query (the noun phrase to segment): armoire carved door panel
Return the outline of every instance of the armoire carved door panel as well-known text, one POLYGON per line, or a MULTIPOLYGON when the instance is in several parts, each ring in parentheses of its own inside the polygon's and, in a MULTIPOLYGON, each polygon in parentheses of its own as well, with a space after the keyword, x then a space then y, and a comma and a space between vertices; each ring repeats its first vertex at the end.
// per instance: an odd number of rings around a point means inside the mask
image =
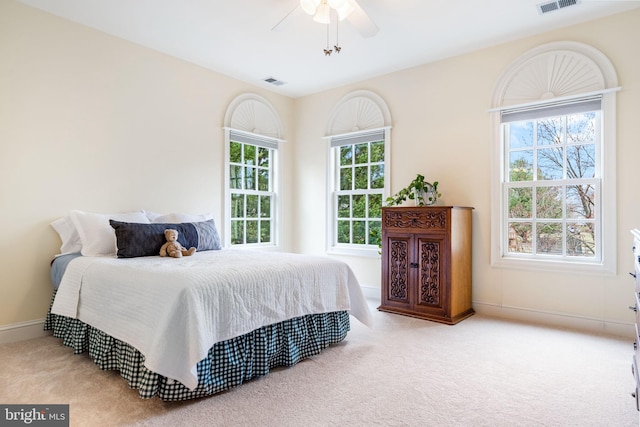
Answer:
POLYGON ((404 238, 393 238, 389 240, 389 259, 388 296, 389 300, 401 302, 409 304, 409 293, 408 289, 409 277, 409 251, 410 239, 404 238))
POLYGON ((440 242, 420 239, 419 244, 419 283, 417 303, 420 304, 435 306, 441 306, 441 292, 442 294, 440 273, 441 271, 440 265, 441 259, 440 242))
POLYGON ((445 257, 447 245, 446 235, 436 235, 427 236, 415 235, 416 240, 417 276, 416 280, 417 284, 415 288, 414 310, 426 313, 440 316, 446 313, 447 290, 445 284, 446 284, 445 257))

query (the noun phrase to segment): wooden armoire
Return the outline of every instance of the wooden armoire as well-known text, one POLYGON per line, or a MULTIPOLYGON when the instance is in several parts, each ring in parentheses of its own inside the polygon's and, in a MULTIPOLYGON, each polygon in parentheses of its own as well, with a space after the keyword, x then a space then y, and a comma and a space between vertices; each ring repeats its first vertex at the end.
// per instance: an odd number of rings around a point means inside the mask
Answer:
POLYGON ((472 306, 472 208, 455 206, 433 206, 417 207, 384 207, 382 214, 382 292, 380 310, 439 322, 452 325, 474 314, 472 306))

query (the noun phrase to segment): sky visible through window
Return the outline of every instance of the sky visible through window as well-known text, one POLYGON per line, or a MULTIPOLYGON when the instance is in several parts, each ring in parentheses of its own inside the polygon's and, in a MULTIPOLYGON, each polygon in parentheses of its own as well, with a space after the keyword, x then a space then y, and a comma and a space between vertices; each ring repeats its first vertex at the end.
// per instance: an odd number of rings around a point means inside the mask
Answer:
POLYGON ((596 229, 597 222, 599 183, 597 149, 600 112, 586 112, 553 117, 507 123, 505 127, 507 164, 506 179, 507 220, 508 252, 535 255, 593 258, 599 253, 596 229))

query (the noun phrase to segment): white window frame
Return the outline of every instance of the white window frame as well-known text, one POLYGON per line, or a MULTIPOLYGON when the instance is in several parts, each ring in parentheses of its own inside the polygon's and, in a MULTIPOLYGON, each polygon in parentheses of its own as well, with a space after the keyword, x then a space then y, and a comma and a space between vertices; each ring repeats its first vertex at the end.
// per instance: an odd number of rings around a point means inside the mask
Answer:
POLYGON ((272 213, 272 242, 268 244, 258 244, 232 245, 247 248, 257 247, 261 249, 272 248, 278 250, 282 239, 283 228, 280 220, 282 216, 281 185, 280 178, 281 172, 279 162, 279 148, 285 141, 282 123, 274 106, 263 96, 252 93, 244 93, 232 100, 226 110, 223 127, 224 135, 224 183, 223 198, 224 211, 222 240, 224 247, 231 247, 231 202, 230 179, 230 137, 232 133, 245 142, 274 148, 271 169, 272 173, 271 186, 271 191, 274 195, 271 205, 272 213))
POLYGON ((279 169, 278 152, 279 144, 282 140, 235 129, 225 128, 225 206, 224 237, 224 247, 231 247, 256 248, 277 248, 280 244, 280 236, 281 232, 279 222, 280 214, 281 210, 279 192, 279 169), (257 195, 267 195, 271 196, 270 212, 271 224, 271 242, 265 243, 260 242, 256 243, 231 244, 231 220, 232 194, 257 195), (271 151, 270 174, 270 189, 266 191, 239 189, 231 189, 230 182, 230 173, 231 169, 230 158, 230 146, 232 141, 270 149, 271 151))
POLYGON ((331 140, 351 137, 356 138, 367 133, 379 131, 384 131, 385 142, 383 203, 389 194, 391 170, 391 141, 390 130, 392 125, 390 111, 382 97, 373 92, 366 90, 358 90, 349 93, 341 98, 334 107, 329 116, 324 139, 327 146, 327 179, 326 208, 326 250, 328 254, 347 255, 370 257, 379 257, 379 247, 371 245, 336 245, 337 227, 337 219, 334 215, 337 199, 334 195, 338 181, 335 176, 339 171, 339 158, 336 154, 336 149, 331 147, 331 140))
POLYGON ((337 211, 338 195, 350 193, 367 194, 375 194, 380 193, 382 198, 382 206, 389 193, 390 173, 389 167, 390 163, 390 126, 378 129, 372 129, 327 137, 329 149, 328 157, 329 161, 329 169, 327 186, 329 190, 327 204, 328 208, 327 215, 328 220, 327 233, 327 252, 333 254, 350 255, 368 257, 379 257, 379 245, 337 243, 338 230, 337 223, 337 211), (380 190, 357 190, 342 192, 338 187, 340 179, 340 147, 359 143, 380 141, 382 139, 371 135, 379 135, 382 132, 384 145, 384 187, 380 190))
MULTIPOLYGON (((504 186, 508 160, 505 156, 506 151, 503 136, 501 114, 506 110, 513 110, 513 108, 498 110, 494 125, 494 167, 492 167, 492 266, 497 267, 579 273, 616 274, 616 220, 615 216, 616 196, 615 182, 616 178, 615 159, 616 155, 615 122, 615 90, 603 93, 589 95, 602 95, 600 116, 601 120, 600 140, 596 147, 600 165, 596 165, 597 175, 593 182, 598 184, 601 197, 599 212, 600 220, 596 222, 596 235, 600 240, 600 254, 593 260, 537 256, 508 253, 508 239, 506 224, 507 220, 506 215, 508 200, 504 186)), ((543 107, 549 103, 541 102, 518 106, 522 108, 543 107)), ((573 98, 569 97, 562 100, 567 101, 583 97, 573 98)))
POLYGON ((611 275, 617 273, 616 172, 616 92, 620 90, 614 66, 604 54, 593 47, 577 42, 565 41, 548 43, 532 49, 521 56, 508 67, 499 80, 494 90, 491 110, 492 171, 491 182, 491 261, 493 267, 566 273, 611 275), (520 108, 533 108, 555 102, 563 102, 593 96, 601 96, 601 130, 600 159, 601 165, 600 210, 601 260, 597 263, 573 262, 551 259, 522 259, 505 255, 504 243, 509 241, 506 235, 504 201, 502 190, 505 168, 502 136, 501 115, 504 110, 520 108))

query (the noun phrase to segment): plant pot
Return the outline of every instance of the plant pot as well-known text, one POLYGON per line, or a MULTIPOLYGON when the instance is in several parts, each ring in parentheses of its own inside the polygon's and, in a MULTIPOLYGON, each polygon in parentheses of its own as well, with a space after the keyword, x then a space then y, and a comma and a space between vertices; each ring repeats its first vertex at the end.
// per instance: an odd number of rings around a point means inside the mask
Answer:
POLYGON ((432 188, 424 191, 416 191, 414 197, 415 205, 418 206, 424 206, 424 205, 428 206, 432 205, 436 203, 438 194, 437 191, 432 188))

